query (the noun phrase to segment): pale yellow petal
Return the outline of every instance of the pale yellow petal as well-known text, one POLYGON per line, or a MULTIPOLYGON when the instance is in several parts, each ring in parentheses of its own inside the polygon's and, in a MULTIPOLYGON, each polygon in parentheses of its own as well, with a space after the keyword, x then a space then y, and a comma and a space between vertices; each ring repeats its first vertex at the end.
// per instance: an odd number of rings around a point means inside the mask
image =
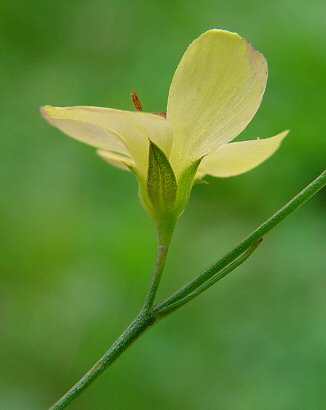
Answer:
POLYGON ((130 170, 130 166, 131 167, 135 166, 134 162, 131 157, 117 153, 112 152, 104 150, 97 150, 97 154, 103 159, 107 162, 116 167, 122 169, 126 170, 130 170))
POLYGON ((270 138, 225 144, 215 151, 206 156, 202 161, 199 167, 197 176, 201 177, 206 174, 218 177, 229 177, 241 174, 250 170, 259 165, 271 156, 279 147, 282 141, 289 132, 285 131, 275 136, 270 138))
POLYGON ((48 122, 69 136, 77 140, 97 148, 100 148, 128 154, 128 150, 122 139, 118 135, 107 128, 103 127, 102 121, 91 121, 89 117, 88 107, 69 107, 65 108, 48 106, 41 107, 41 113, 48 122))
POLYGON ((171 133, 166 119, 161 116, 153 114, 141 112, 134 112, 110 109, 110 108, 76 106, 77 107, 55 107, 47 106, 42 109, 43 116, 53 125, 72 137, 95 147, 106 150, 131 156, 134 160, 139 171, 143 173, 147 170, 148 153, 149 139, 155 142, 163 151, 169 152, 171 143, 171 133))
POLYGON ((167 118, 172 124, 174 131, 173 143, 171 155, 175 162, 183 158, 197 158, 207 154, 235 138, 249 123, 259 107, 265 90, 267 79, 267 64, 264 56, 254 50, 250 44, 237 34, 221 30, 209 30, 192 43, 185 53, 174 75, 170 89, 168 101, 167 118))

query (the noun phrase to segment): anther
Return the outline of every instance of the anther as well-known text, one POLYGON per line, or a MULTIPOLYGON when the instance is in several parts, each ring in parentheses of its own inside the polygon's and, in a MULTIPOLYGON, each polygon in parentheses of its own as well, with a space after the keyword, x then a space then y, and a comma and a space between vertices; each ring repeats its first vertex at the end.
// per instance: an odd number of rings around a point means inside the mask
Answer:
POLYGON ((133 91, 131 94, 132 100, 134 106, 137 111, 143 111, 143 109, 138 96, 136 92, 133 91))

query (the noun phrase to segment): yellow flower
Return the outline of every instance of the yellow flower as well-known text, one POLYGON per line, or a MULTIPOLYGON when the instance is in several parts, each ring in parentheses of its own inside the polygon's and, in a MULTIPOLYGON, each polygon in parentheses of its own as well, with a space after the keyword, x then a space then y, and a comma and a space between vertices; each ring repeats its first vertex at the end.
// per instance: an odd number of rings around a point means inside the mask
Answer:
POLYGON ((286 135, 285 131, 271 138, 241 142, 229 143, 243 131, 258 110, 265 90, 268 74, 267 63, 263 55, 254 50, 252 46, 236 33, 214 29, 204 33, 189 46, 181 60, 174 75, 169 93, 166 116, 138 111, 133 112, 104 108, 79 106, 62 108, 48 106, 42 107, 42 113, 47 121, 71 137, 97 148, 97 153, 111 164, 121 168, 132 170, 138 178, 141 196, 146 209, 157 219, 172 213, 176 219, 186 206, 192 186, 196 178, 201 178, 206 174, 218 177, 227 177, 237 175, 248 171, 260 164, 275 152, 286 135))

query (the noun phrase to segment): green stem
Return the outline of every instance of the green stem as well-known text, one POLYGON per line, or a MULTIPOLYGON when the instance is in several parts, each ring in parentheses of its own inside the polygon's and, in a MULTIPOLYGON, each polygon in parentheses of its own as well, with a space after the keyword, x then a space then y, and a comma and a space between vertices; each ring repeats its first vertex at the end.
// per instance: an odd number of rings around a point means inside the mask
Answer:
POLYGON ((142 311, 121 335, 111 347, 95 365, 62 397, 52 406, 51 406, 49 410, 63 409, 73 400, 82 393, 84 389, 90 385, 95 379, 119 357, 132 343, 142 335, 147 328, 154 324, 155 319, 151 313, 142 311))
POLYGON ((144 305, 143 310, 148 311, 153 305, 158 288, 160 283, 164 268, 168 251, 168 245, 159 244, 157 260, 153 271, 152 278, 144 305))
POLYGON ((50 410, 59 409, 63 409, 73 400, 87 387, 108 367, 137 339, 142 335, 147 328, 155 323, 156 319, 153 313, 152 308, 162 275, 164 268, 169 247, 175 224, 169 221, 169 224, 162 225, 158 225, 158 243, 159 241, 157 260, 153 271, 152 278, 144 305, 143 309, 135 319, 120 336, 107 352, 101 358, 74 386, 51 407, 50 410))
POLYGON ((172 217, 171 218, 167 218, 163 221, 159 220, 157 224, 158 240, 158 252, 155 266, 152 274, 152 278, 144 304, 143 311, 149 311, 153 306, 160 282, 162 277, 171 240, 174 230, 176 222, 176 218, 172 217))
POLYGON ((180 308, 190 301, 198 296, 209 288, 223 278, 242 264, 248 259, 257 248, 261 244, 262 240, 260 240, 250 248, 242 255, 225 268, 223 269, 202 285, 186 296, 180 299, 175 302, 161 308, 160 305, 156 306, 153 310, 154 315, 161 318, 172 313, 176 310, 180 308))
POLYGON ((267 220, 236 247, 198 276, 189 282, 160 304, 156 309, 162 309, 185 297, 203 284, 217 273, 226 267, 262 238, 277 225, 285 219, 293 212, 300 207, 326 185, 326 170, 320 174, 320 175, 284 206, 267 220))
POLYGON ((170 236, 167 236, 168 240, 161 237, 158 256, 158 261, 154 270, 154 277, 151 284, 146 301, 145 307, 105 354, 71 389, 50 408, 50 410, 65 408, 70 402, 78 396, 136 340, 144 333, 146 329, 153 325, 157 319, 167 317, 167 314, 160 317, 156 312, 168 312, 168 309, 164 310, 169 305, 173 311, 179 307, 176 302, 181 300, 179 308, 186 303, 188 294, 190 300, 197 296, 218 280, 219 280, 236 267, 240 265, 251 253, 264 235, 272 229, 319 191, 326 183, 326 171, 325 171, 287 204, 264 223, 243 241, 239 246, 235 248, 203 273, 183 287, 173 295, 160 304, 153 308, 152 307, 161 277, 166 258, 170 236))

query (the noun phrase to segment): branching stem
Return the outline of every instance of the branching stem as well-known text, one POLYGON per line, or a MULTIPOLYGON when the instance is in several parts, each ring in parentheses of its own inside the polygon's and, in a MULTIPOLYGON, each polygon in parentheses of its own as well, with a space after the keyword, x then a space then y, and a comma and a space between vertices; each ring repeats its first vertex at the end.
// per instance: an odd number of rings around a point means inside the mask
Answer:
POLYGON ((96 364, 62 397, 50 408, 50 410, 63 409, 73 400, 78 396, 137 339, 151 326, 158 320, 166 317, 189 301, 196 297, 236 268, 246 260, 256 248, 264 236, 288 216, 316 194, 321 189, 326 185, 326 170, 312 182, 282 208, 266 221, 242 242, 236 247, 222 258, 157 306, 153 306, 167 256, 169 240, 160 240, 157 262, 154 269, 153 276, 144 307, 140 313, 96 364))
POLYGON ((221 270, 203 284, 187 295, 182 298, 174 302, 167 305, 164 304, 156 306, 154 310, 153 310, 155 315, 161 318, 172 313, 176 310, 180 308, 193 299, 198 296, 209 288, 227 275, 238 267, 248 259, 257 248, 261 244, 262 240, 260 240, 250 248, 242 255, 225 268, 221 270))
POLYGON ((298 194, 254 231, 244 240, 237 246, 203 272, 190 281, 159 305, 160 310, 161 309, 181 299, 199 287, 235 260, 251 247, 265 236, 269 232, 296 210, 315 195, 320 190, 326 185, 326 169, 313 181, 298 194))

